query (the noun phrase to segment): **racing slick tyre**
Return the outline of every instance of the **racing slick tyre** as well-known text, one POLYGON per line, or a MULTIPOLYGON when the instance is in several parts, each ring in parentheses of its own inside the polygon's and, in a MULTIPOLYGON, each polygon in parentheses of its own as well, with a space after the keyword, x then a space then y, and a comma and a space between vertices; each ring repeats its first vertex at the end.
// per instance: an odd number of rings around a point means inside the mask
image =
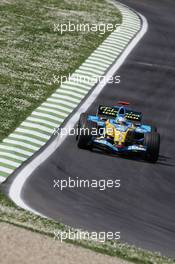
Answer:
POLYGON ((92 141, 91 143, 92 137, 92 130, 93 132, 96 128, 97 130, 97 124, 93 122, 88 120, 88 115, 83 113, 84 114, 81 114, 78 125, 78 134, 77 139, 78 143, 77 144, 79 148, 86 149, 92 149, 92 141))
POLYGON ((150 162, 155 163, 157 162, 159 154, 160 144, 160 134, 156 132, 152 132, 148 133, 145 133, 144 136, 144 146, 148 147, 147 148, 147 150, 145 154, 145 159, 150 162))

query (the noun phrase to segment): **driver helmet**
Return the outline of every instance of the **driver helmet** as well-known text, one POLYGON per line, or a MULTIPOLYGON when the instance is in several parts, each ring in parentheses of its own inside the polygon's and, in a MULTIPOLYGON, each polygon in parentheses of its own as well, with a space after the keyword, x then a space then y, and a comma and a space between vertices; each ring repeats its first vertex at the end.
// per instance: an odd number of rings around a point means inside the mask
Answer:
POLYGON ((116 123, 122 125, 126 125, 126 118, 121 116, 116 119, 116 123))

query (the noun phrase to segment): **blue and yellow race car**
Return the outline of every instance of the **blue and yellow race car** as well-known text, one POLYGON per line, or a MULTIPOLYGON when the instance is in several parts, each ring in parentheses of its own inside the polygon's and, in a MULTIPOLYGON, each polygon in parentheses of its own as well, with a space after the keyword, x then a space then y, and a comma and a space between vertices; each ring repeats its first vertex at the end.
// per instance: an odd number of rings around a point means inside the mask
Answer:
POLYGON ((160 134, 157 132, 157 128, 151 125, 142 124, 142 113, 133 110, 128 108, 129 103, 125 102, 118 102, 117 106, 109 106, 99 105, 96 115, 91 115, 84 113, 81 114, 78 124, 78 130, 77 139, 78 147, 84 149, 90 149, 97 148, 104 151, 112 153, 120 154, 139 153, 146 160, 153 163, 157 162, 159 154, 160 142, 160 134))

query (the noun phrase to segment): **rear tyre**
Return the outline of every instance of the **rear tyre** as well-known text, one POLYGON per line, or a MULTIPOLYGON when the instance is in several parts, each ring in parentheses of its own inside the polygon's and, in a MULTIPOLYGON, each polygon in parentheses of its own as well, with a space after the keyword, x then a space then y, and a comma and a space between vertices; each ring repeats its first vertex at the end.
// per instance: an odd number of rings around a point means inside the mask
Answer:
POLYGON ((148 147, 147 148, 147 150, 145 154, 145 159, 150 162, 155 163, 157 162, 159 154, 160 144, 160 134, 156 132, 152 132, 144 134, 144 146, 148 147))
POLYGON ((78 125, 78 129, 77 144, 79 148, 86 149, 92 149, 92 141, 93 133, 97 128, 97 124, 93 122, 88 120, 88 115, 83 113, 84 114, 81 114, 78 125))

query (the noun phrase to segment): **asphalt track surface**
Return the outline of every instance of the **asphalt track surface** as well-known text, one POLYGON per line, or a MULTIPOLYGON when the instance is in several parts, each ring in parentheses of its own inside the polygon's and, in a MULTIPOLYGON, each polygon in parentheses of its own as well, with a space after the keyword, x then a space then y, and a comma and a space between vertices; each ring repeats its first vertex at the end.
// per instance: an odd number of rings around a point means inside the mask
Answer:
POLYGON ((93 152, 77 149, 74 137, 70 136, 52 156, 33 173, 24 186, 22 195, 27 204, 36 210, 52 218, 63 222, 77 228, 83 228, 90 231, 120 231, 122 241, 153 251, 159 251, 165 255, 175 257, 175 144, 174 134, 175 130, 175 89, 174 85, 175 75, 175 13, 175 0, 149 0, 145 1, 135 0, 121 2, 140 12, 147 18, 149 25, 149 31, 130 55, 117 74, 121 75, 121 85, 108 84, 87 112, 95 113, 98 104, 116 105, 117 100, 128 100, 135 109, 143 111, 146 122, 152 121, 158 128, 161 135, 161 145, 160 156, 157 164, 150 164, 140 160, 113 157, 94 151, 93 152), (110 189, 105 191, 91 189, 67 189, 61 192, 57 188, 53 188, 53 179, 67 179, 68 177, 86 179, 121 179, 121 190, 110 189))

